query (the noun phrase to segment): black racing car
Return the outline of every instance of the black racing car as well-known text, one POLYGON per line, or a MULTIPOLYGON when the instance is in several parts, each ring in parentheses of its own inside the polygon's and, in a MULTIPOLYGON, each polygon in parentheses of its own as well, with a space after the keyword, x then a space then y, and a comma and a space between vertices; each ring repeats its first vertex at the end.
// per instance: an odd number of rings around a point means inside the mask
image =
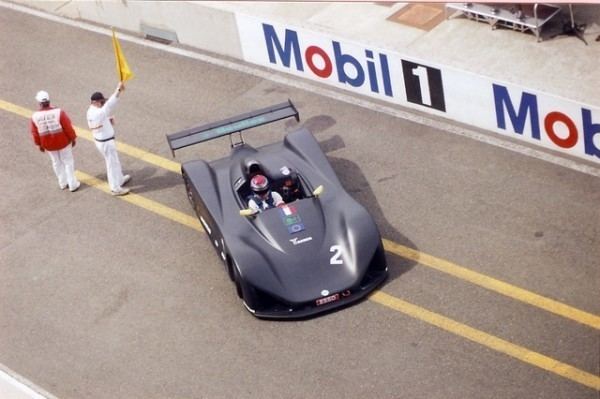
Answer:
POLYGON ((299 114, 290 100, 284 103, 233 117, 222 121, 188 129, 166 136, 172 152, 178 149, 226 135, 230 137, 231 153, 227 157, 212 161, 196 160, 183 163, 181 169, 188 197, 246 307, 255 317, 276 319, 301 318, 349 304, 363 298, 387 278, 387 264, 379 231, 370 214, 345 191, 314 137, 305 127, 286 135, 283 141, 255 148, 245 143, 241 131, 290 117, 299 121, 299 114), (272 189, 282 194, 285 204, 257 213, 249 209, 248 201, 251 197, 250 180, 257 172, 267 177, 272 189))

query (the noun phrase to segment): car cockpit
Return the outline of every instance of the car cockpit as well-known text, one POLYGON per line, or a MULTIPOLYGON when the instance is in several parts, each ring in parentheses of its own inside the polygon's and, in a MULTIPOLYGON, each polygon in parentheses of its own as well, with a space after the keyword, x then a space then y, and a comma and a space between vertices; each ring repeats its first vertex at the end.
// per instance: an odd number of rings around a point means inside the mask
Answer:
POLYGON ((303 184, 301 176, 291 168, 285 165, 278 168, 274 168, 265 165, 254 159, 245 161, 242 168, 243 175, 236 180, 233 187, 238 196, 241 208, 244 209, 248 206, 248 200, 252 197, 253 193, 250 187, 250 182, 254 176, 260 174, 265 176, 270 183, 270 190, 278 192, 282 197, 286 204, 310 196, 305 184, 303 184))

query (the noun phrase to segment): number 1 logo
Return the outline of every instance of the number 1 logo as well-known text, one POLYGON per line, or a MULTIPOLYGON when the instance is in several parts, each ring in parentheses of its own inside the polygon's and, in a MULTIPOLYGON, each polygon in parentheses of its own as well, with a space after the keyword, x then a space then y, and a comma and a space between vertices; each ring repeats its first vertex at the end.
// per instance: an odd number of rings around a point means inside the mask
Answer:
POLYGON ((404 60, 402 60, 402 66, 407 99, 410 102, 439 110, 445 112, 445 103, 442 79, 441 70, 423 65, 404 60))

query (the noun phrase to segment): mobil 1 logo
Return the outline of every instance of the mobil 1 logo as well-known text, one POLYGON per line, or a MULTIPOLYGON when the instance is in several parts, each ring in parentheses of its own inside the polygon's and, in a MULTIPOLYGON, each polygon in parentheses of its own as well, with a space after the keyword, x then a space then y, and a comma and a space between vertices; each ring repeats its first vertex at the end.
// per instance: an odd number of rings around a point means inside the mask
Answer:
POLYGON ((441 73, 441 70, 413 62, 402 60, 402 67, 407 99, 409 102, 433 108, 444 112, 446 111, 441 73))

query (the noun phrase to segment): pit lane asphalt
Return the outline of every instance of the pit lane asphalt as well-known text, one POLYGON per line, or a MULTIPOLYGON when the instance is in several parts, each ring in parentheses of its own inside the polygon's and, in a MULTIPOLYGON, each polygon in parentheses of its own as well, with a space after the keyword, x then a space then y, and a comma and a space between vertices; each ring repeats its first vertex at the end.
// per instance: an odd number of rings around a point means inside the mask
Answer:
MULTIPOLYGON (((47 156, 37 152, 28 139, 26 118, 2 109, 2 205, 0 313, 0 361, 60 398, 81 397, 393 397, 598 397, 595 390, 513 358, 370 301, 306 322, 276 323, 254 320, 241 306, 209 243, 200 233, 85 185, 76 195, 57 190, 47 156)), ((596 178, 340 102, 308 92, 192 60, 121 43, 137 77, 128 86, 117 114, 118 139, 148 152, 170 157, 163 134, 291 98, 299 108, 303 124, 312 129, 349 192, 370 208, 386 239, 439 257, 594 314, 600 314, 598 296, 599 182, 596 178)), ((381 291, 598 376, 599 330, 525 304, 388 253, 392 277, 381 291)), ((109 38, 2 9, 0 47, 2 51, 0 85, 3 101, 34 109, 33 96, 41 87, 49 91, 55 105, 64 107, 78 126, 85 126, 84 116, 90 92, 100 89, 107 93, 116 85, 109 38)), ((124 166, 133 176, 135 193, 192 216, 178 175, 131 156, 121 155, 124 166)), ((104 163, 90 143, 80 139, 75 151, 78 170, 104 180, 104 163)), ((178 153, 179 161, 199 156, 211 159, 227 154, 226 139, 178 153)), ((245 134, 251 144, 269 143, 296 126, 291 121, 245 134)))

